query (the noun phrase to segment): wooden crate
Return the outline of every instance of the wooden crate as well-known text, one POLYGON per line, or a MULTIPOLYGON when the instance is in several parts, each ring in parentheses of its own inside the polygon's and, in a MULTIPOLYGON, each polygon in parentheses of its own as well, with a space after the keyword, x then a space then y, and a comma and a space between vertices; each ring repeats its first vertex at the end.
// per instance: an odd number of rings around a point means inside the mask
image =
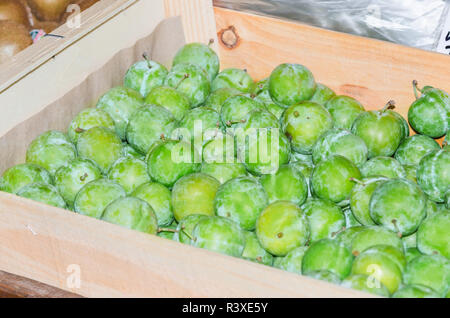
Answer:
MULTIPOLYGON (((363 102, 368 109, 380 109, 389 98, 397 101, 399 111, 404 115, 413 99, 411 81, 416 78, 421 84, 434 85, 450 92, 450 57, 392 44, 324 30, 295 23, 212 7, 210 0, 103 0, 82 14, 82 27, 74 30, 64 25, 55 32, 66 36, 62 40, 47 39, 18 54, 11 64, 0 67, 0 170, 23 161, 27 145, 37 134, 48 129, 64 129, 70 120, 68 116, 96 102, 92 96, 117 84, 122 72, 142 50, 151 46, 147 38, 162 21, 169 21, 175 29, 169 37, 156 39, 169 47, 175 43, 174 38, 184 36, 186 42, 197 41, 206 43, 213 37, 224 67, 246 67, 255 79, 263 79, 280 62, 294 62, 304 64, 313 71, 318 81, 329 85, 339 93, 351 95, 363 102)), ((265 266, 195 248, 130 230, 63 210, 0 192, 0 270, 30 278, 83 296, 222 297, 365 297, 369 295, 265 266), (79 269, 81 285, 77 287, 74 278, 79 269)), ((169 62, 171 56, 164 56, 162 62, 169 62)))

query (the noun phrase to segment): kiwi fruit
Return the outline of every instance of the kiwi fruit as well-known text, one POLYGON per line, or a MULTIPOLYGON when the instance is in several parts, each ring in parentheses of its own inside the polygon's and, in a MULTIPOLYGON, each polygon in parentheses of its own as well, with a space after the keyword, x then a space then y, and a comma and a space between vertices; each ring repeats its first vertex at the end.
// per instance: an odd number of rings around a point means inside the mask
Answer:
POLYGON ((0 21, 9 20, 21 24, 28 28, 30 27, 30 23, 28 13, 26 9, 23 4, 19 1, 15 0, 0 0, 0 21))
POLYGON ((13 56, 27 47, 33 43, 28 30, 24 25, 13 21, 5 20, 0 22, 0 64, 8 60, 13 56))
POLYGON ((40 21, 55 21, 59 22, 61 20, 62 16, 65 12, 67 7, 71 2, 71 0, 26 0, 33 13, 40 21))

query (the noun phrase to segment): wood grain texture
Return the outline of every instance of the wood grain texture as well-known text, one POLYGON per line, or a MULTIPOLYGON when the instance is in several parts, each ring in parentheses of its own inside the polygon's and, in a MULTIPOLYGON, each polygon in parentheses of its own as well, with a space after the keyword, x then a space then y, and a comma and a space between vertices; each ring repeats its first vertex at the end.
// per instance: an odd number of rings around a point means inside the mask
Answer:
POLYGON ((199 249, 155 236, 133 231, 91 218, 0 192, 0 260, 0 269, 18 275, 31 278, 56 287, 85 296, 94 297, 301 297, 372 297, 370 295, 247 261, 199 249), (69 288, 67 283, 73 273, 68 270, 70 265, 80 266, 80 288, 69 288))
POLYGON ((239 44, 232 49, 224 45, 219 39, 222 68, 233 67, 246 68, 257 81, 267 77, 276 66, 284 62, 304 64, 313 72, 317 81, 329 86, 339 94, 349 95, 359 100, 369 109, 381 109, 390 98, 396 101, 398 112, 405 116, 414 98, 411 82, 416 78, 421 86, 432 85, 450 92, 450 56, 429 52, 381 41, 335 32, 296 23, 219 8, 215 8, 217 27, 218 32, 233 26, 239 38, 239 44))

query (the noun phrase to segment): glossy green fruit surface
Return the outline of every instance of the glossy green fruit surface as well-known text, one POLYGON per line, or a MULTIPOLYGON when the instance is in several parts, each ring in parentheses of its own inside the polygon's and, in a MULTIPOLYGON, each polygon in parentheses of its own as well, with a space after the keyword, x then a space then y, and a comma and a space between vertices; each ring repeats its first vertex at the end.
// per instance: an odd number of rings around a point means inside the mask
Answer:
POLYGON ((29 184, 34 183, 53 184, 53 180, 51 176, 48 171, 41 167, 35 164, 19 164, 10 168, 5 171, 0 179, 0 190, 5 192, 14 193, 18 191, 23 187, 29 184))
POLYGON ((197 65, 206 71, 208 75, 210 81, 214 79, 218 73, 220 66, 220 62, 218 57, 216 53, 207 45, 200 43, 190 43, 183 46, 176 54, 173 60, 173 66, 184 63, 189 63, 197 65))
POLYGON ((168 72, 165 66, 157 62, 149 60, 140 61, 132 65, 127 72, 124 79, 124 86, 132 89, 140 93, 144 97, 146 97, 152 89, 163 84, 168 72))

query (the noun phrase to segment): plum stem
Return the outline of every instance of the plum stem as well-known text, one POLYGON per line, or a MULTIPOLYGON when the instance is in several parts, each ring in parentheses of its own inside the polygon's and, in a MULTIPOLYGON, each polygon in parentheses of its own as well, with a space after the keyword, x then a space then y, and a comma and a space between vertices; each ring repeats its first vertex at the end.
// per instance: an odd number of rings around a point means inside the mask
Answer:
POLYGON ((230 120, 225 123, 227 124, 225 125, 230 126, 234 124, 242 123, 246 123, 246 120, 244 119, 237 121, 232 121, 230 120))
POLYGON ((380 112, 381 113, 383 113, 390 109, 394 109, 395 107, 395 101, 393 100, 389 100, 387 103, 380 112))
POLYGON ((419 93, 419 92, 423 92, 422 91, 418 86, 418 82, 417 80, 413 80, 412 84, 413 84, 414 95, 415 95, 416 100, 420 98, 419 93))
POLYGON ((186 231, 185 230, 185 226, 182 226, 181 228, 181 232, 185 234, 190 240, 195 241, 196 241, 196 238, 193 238, 192 235, 191 235, 186 231))
POLYGON ((147 63, 149 69, 153 68, 152 67, 151 62, 150 64, 150 60, 147 53, 145 51, 142 56, 143 56, 144 59, 147 63))
POLYGON ((390 222, 392 222, 395 228, 398 232, 397 231, 397 236, 400 238, 402 238, 402 234, 398 227, 397 222, 397 221, 398 220, 394 219, 390 222))
POLYGON ((179 231, 175 229, 165 228, 158 228, 157 232, 159 233, 163 232, 167 232, 178 233, 179 231))
POLYGON ((212 37, 208 42, 208 47, 209 47, 214 43, 214 39, 212 37))
POLYGON ((186 73, 180 81, 175 88, 176 89, 180 88, 179 87, 183 82, 184 81, 191 76, 189 75, 191 74, 186 73))
POLYGON ((83 129, 79 127, 78 126, 75 130, 76 133, 80 133, 85 132, 85 129, 83 129))
POLYGON ((349 179, 349 180, 361 185, 364 186, 366 185, 364 182, 356 178, 352 178, 354 177, 350 178, 349 179))
POLYGON ((331 233, 331 236, 334 237, 338 235, 344 231, 346 230, 346 226, 343 226, 341 229, 335 232, 331 233))

